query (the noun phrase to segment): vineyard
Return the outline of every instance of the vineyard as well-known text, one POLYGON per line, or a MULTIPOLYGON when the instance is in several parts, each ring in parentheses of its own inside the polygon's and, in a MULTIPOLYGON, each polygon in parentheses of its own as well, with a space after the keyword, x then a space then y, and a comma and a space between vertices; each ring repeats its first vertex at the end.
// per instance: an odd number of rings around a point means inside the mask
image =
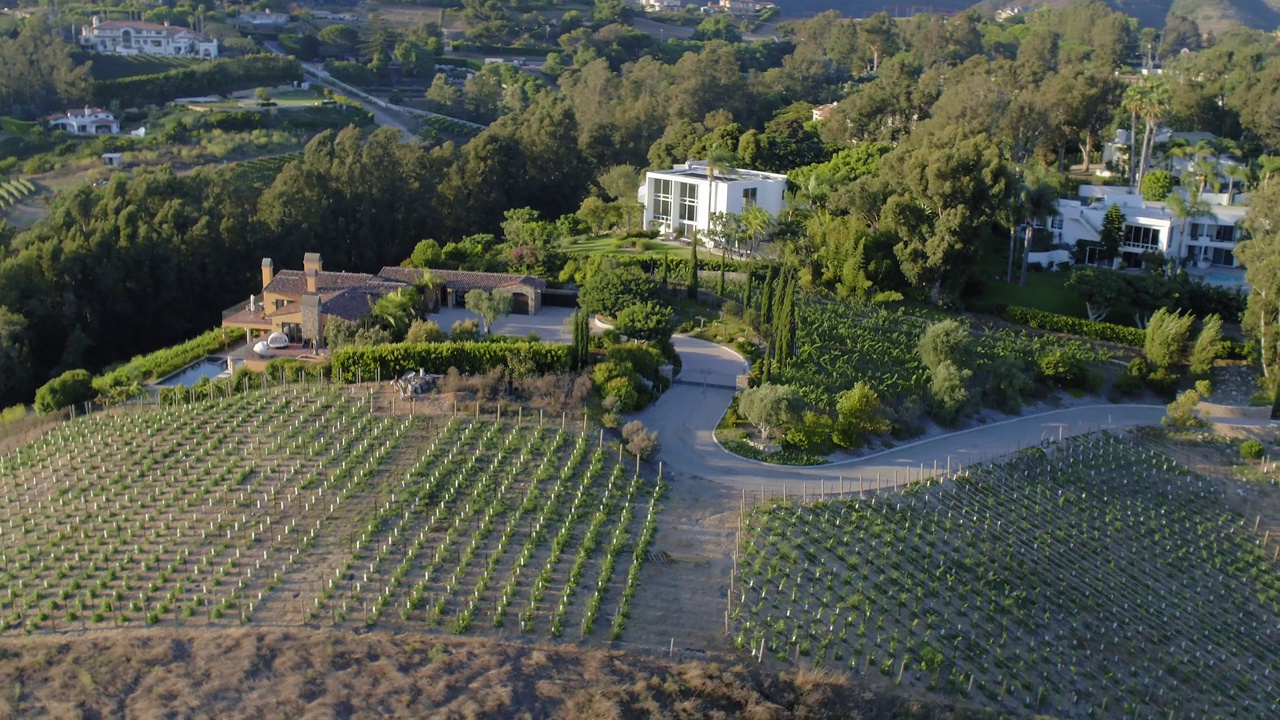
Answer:
POLYGON ((222 626, 248 623, 434 627, 457 634, 495 628, 536 637, 621 637, 655 528, 660 487, 597 433, 521 415, 504 419, 381 417, 336 388, 281 387, 191 404, 80 418, 0 460, 0 584, 0 631, 32 633, 96 627, 163 625, 222 626))
POLYGON ((1105 433, 1075 438, 1049 452, 1033 449, 1002 465, 973 467, 966 474, 866 500, 774 505, 749 513, 739 579, 731 591, 736 646, 787 661, 802 660, 874 674, 1018 713, 1041 712, 1063 717, 1247 717, 1276 717, 1280 704, 1280 575, 1247 522, 1225 510, 1220 487, 1130 440, 1105 433))
POLYGON ((438 132, 462 138, 471 138, 479 134, 484 128, 459 121, 455 119, 439 115, 418 115, 423 125, 438 132))
POLYGON ((144 75, 158 74, 174 69, 192 66, 207 61, 192 57, 165 56, 141 54, 137 55, 121 55, 105 53, 86 53, 83 58, 92 61, 91 72, 94 79, 106 81, 144 75))
POLYGON ((36 188, 29 180, 18 178, 7 180, 0 180, 0 210, 4 210, 20 202, 35 193, 36 188))
MULTIPOLYGON (((929 382, 929 373, 917 354, 917 344, 930 323, 903 311, 878 308, 866 310, 850 305, 808 301, 799 304, 797 310, 798 339, 796 361, 779 372, 772 382, 796 387, 811 405, 832 411, 837 396, 860 381, 870 384, 886 404, 894 405, 906 398, 922 396, 929 382)), ((1110 359, 1110 354, 1088 343, 1001 329, 989 329, 976 336, 979 361, 986 364, 1003 357, 1016 358, 1034 366, 1047 355, 1059 353, 1087 364, 1110 359)))
POLYGON ((253 184, 265 187, 271 184, 288 163, 302 159, 301 151, 257 158, 235 164, 233 171, 253 184))

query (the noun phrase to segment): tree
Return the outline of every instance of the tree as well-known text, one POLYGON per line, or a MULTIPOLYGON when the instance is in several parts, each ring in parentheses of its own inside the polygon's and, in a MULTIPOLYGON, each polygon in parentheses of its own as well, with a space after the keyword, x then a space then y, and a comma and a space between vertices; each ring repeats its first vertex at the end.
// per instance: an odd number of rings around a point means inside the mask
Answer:
POLYGON ((449 82, 446 75, 440 73, 435 75, 431 84, 427 90, 425 96, 432 110, 444 114, 456 114, 462 109, 462 93, 449 82))
POLYGON ((0 305, 0 402, 7 404, 29 393, 31 369, 27 336, 28 326, 27 320, 21 315, 0 305))
POLYGON ((616 330, 624 336, 654 344, 660 344, 670 340, 673 331, 672 322, 672 309, 658 302, 649 301, 625 307, 616 317, 616 330))
POLYGON ((745 390, 739 395, 738 408, 741 415, 758 428, 764 441, 769 441, 778 430, 798 420, 804 408, 804 400, 798 392, 790 386, 766 384, 745 390))
POLYGON ((875 391, 864 382, 857 382, 854 386, 839 395, 836 405, 837 416, 831 438, 840 446, 852 449, 862 446, 866 435, 888 432, 890 426, 888 422, 881 414, 880 401, 875 391))
POLYGON ((590 357, 590 322, 588 314, 579 309, 574 312, 572 319, 572 340, 570 348, 570 368, 575 371, 580 370, 586 365, 590 357))
POLYGON ((1036 165, 1028 169, 1014 194, 1015 217, 1019 218, 1024 228, 1024 236, 1019 285, 1026 286, 1030 252, 1035 223, 1042 222, 1051 216, 1057 215, 1058 192, 1049 181, 1044 166, 1036 165))
POLYGON ((1280 184, 1269 184, 1254 193, 1244 224, 1250 238, 1237 244, 1236 254, 1246 269, 1245 279, 1251 288, 1244 318, 1245 329, 1258 340, 1261 365, 1265 376, 1272 379, 1277 361, 1275 333, 1280 311, 1280 184))
POLYGON ((92 386, 92 377, 88 371, 81 369, 75 369, 66 372, 51 380, 37 390, 34 405, 37 413, 44 414, 92 400, 96 394, 92 386))
POLYGON ((917 351, 924 365, 932 371, 936 371, 943 363, 950 362, 959 367, 968 367, 972 365, 975 347, 973 338, 967 327, 955 320, 945 320, 930 325, 920 339, 917 346, 917 351))
POLYGON ((932 415, 943 425, 953 424, 963 413, 970 401, 971 397, 967 384, 972 375, 972 370, 962 369, 949 360, 945 360, 933 370, 929 388, 933 406, 932 415))
POLYGON ((584 312, 615 318, 625 308, 646 303, 657 299, 657 289, 653 279, 633 265, 602 269, 589 278, 580 289, 578 303, 584 312))
POLYGON ((1015 183, 998 147, 987 134, 969 134, 961 125, 935 125, 928 121, 883 159, 882 174, 897 186, 881 212, 881 220, 899 239, 893 250, 909 284, 929 291, 932 302, 939 303, 944 290, 957 292, 968 275, 981 247, 989 241, 992 223, 1007 205, 1015 183))
POLYGON ((660 451, 661 446, 656 431, 648 430, 639 420, 632 420, 624 425, 621 430, 626 449, 632 455, 641 459, 648 459, 660 451))
POLYGON ((490 333, 493 325, 497 320, 510 314, 512 307, 512 294, 508 291, 501 289, 486 291, 479 289, 474 289, 467 292, 464 298, 465 307, 480 316, 482 323, 482 331, 486 334, 490 333))
POLYGON ((1140 187, 1147 168, 1152 148, 1152 140, 1161 120, 1167 114, 1172 97, 1172 93, 1167 84, 1158 79, 1145 78, 1142 82, 1131 85, 1125 92, 1123 103, 1124 108, 1136 116, 1144 118, 1144 127, 1143 142, 1140 160, 1135 176, 1135 185, 1140 187))
POLYGON ((1073 270, 1065 287, 1075 292, 1085 303, 1089 321, 1103 321, 1115 305, 1126 299, 1129 288, 1122 275, 1112 270, 1089 267, 1081 267, 1073 270))
POLYGON ((1222 320, 1219 315, 1213 314, 1204 319, 1200 332, 1197 336, 1189 356, 1189 363, 1192 374, 1201 377, 1206 377, 1210 374, 1221 349, 1222 341, 1222 320))
POLYGON ((372 309, 372 315, 385 330, 396 340, 403 339, 416 316, 421 302, 421 297, 416 288, 411 286, 399 289, 385 295, 376 302, 372 309))
POLYGON ((426 239, 419 242, 415 247, 409 259, 409 266, 416 268, 424 268, 439 267, 445 258, 438 242, 432 239, 426 239))
POLYGON ((1113 258, 1119 253, 1119 249, 1123 239, 1126 217, 1122 208, 1117 204, 1112 203, 1105 214, 1100 234, 1100 242, 1102 249, 1100 259, 1109 260, 1113 258))
POLYGON ((698 241, 696 238, 692 240, 690 260, 688 267, 688 274, 686 280, 686 293, 688 298, 696 300, 698 298, 699 284, 699 273, 697 249, 698 241))
POLYGON ((1144 352, 1149 362, 1159 368, 1167 369, 1181 362, 1194 318, 1194 316, 1171 311, 1166 308, 1161 308, 1152 315, 1147 325, 1144 347, 1144 352))
POLYGON ((716 205, 715 197, 717 184, 715 181, 716 173, 729 174, 733 172, 737 159, 733 152, 719 144, 712 147, 707 151, 705 159, 709 189, 709 208, 714 209, 716 205))
POLYGON ((1172 192, 1175 185, 1175 179, 1170 172, 1163 170, 1155 170, 1143 176, 1140 187, 1140 192, 1144 200, 1155 202, 1164 201, 1172 192))

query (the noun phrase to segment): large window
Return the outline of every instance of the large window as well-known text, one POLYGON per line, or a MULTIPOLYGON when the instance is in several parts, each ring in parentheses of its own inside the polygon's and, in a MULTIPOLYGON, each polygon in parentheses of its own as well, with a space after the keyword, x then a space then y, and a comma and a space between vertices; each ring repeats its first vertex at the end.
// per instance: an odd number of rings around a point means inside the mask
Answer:
POLYGON ((742 192, 742 207, 745 208, 756 206, 758 203, 758 188, 752 187, 748 188, 744 188, 742 192))
POLYGON ((653 200, 653 221, 669 225, 672 219, 672 183, 671 179, 656 178, 651 181, 651 196, 653 200))
POLYGON ((1227 243, 1235 241, 1235 231, 1236 229, 1234 225, 1217 225, 1213 236, 1215 241, 1220 242, 1227 243))
POLYGON ((1160 229, 1142 226, 1126 225, 1123 244, 1129 246, 1140 248, 1146 250, 1160 250, 1160 229))
POLYGON ((696 224, 697 220, 698 186, 691 183, 679 183, 679 220, 683 223, 696 224))

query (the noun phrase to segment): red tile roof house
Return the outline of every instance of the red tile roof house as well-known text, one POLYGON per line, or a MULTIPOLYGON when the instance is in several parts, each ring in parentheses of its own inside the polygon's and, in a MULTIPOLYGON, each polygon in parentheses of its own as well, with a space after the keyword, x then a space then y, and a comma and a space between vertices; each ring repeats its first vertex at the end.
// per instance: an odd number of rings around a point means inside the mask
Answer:
MULTIPOLYGON (((368 318, 374 304, 383 296, 422 281, 427 271, 415 268, 385 267, 376 274, 325 271, 319 253, 306 253, 302 270, 276 270, 270 257, 262 260, 262 290, 247 303, 236 306, 224 313, 222 326, 246 329, 250 348, 257 341, 255 335, 283 334, 291 341, 288 348, 274 350, 276 356, 317 360, 324 357, 324 329, 330 317, 358 321, 368 318)), ((513 296, 513 313, 534 315, 541 309, 545 280, 527 275, 445 270, 430 270, 435 292, 429 303, 433 308, 462 306, 465 293, 473 289, 510 291, 513 296)), ((266 362, 250 357, 245 357, 251 369, 266 362)))

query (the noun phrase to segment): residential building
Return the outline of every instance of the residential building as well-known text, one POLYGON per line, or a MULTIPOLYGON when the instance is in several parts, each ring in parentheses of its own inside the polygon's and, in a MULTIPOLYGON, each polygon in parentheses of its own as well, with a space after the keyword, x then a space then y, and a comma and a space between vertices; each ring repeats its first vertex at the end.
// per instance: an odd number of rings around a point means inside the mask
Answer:
POLYGON ((644 227, 691 237, 697 232, 710 231, 712 215, 717 213, 740 214, 749 206, 760 206, 775 218, 784 208, 783 198, 787 181, 786 175, 743 169, 716 170, 713 179, 709 177, 707 163, 703 161, 692 161, 664 171, 648 171, 637 198, 644 206, 644 227))
POLYGON ((154 55, 215 58, 219 55, 218 41, 188 28, 139 21, 125 21, 103 20, 98 16, 94 16, 90 27, 83 27, 79 39, 79 45, 94 51, 127 55, 147 54, 154 55))
POLYGON ((834 102, 816 106, 812 110, 812 121, 818 121, 825 120, 834 108, 838 106, 839 102, 834 102))
POLYGON ((1073 247, 1082 242, 1090 244, 1099 242, 1105 214, 1112 205, 1119 206, 1125 216, 1124 233, 1120 248, 1120 261, 1131 267, 1140 267, 1144 252, 1158 252, 1189 266, 1204 268, 1215 267, 1235 267, 1234 246, 1244 236, 1240 224, 1248 210, 1245 206, 1228 204, 1227 195, 1219 193, 1205 193, 1200 199, 1207 204, 1208 214, 1184 218, 1178 216, 1167 203, 1146 201, 1128 188, 1083 185, 1078 199, 1064 199, 1057 202, 1058 215, 1050 220, 1049 227, 1057 243, 1073 247))
POLYGON ((680 12, 683 8, 683 3, 679 0, 640 0, 641 7, 646 11, 651 12, 680 12))
POLYGON ((234 19, 235 26, 251 32, 275 31, 287 25, 291 19, 288 13, 273 13, 269 8, 265 12, 245 11, 240 12, 234 19))
MULTIPOLYGON (((306 253, 302 270, 275 270, 272 259, 264 258, 261 265, 262 287, 260 293, 252 295, 247 305, 240 304, 224 313, 222 326, 244 328, 252 340, 255 333, 281 333, 288 338, 290 345, 308 349, 322 349, 325 328, 332 317, 357 322, 369 317, 374 304, 384 296, 423 281, 427 270, 386 266, 377 274, 325 271, 319 253, 306 253)), ((466 292, 475 289, 509 291, 513 297, 512 313, 535 315, 541 308, 546 282, 540 278, 525 275, 444 270, 430 270, 435 295, 426 303, 433 308, 463 306, 466 292)))
POLYGON ((761 13, 772 8, 776 8, 776 4, 772 2, 755 0, 718 0, 715 6, 720 10, 734 14, 744 15, 761 13))
POLYGON ((84 108, 70 109, 62 114, 54 114, 47 117, 48 126, 55 130, 59 130, 78 135, 91 135, 118 134, 120 130, 120 125, 114 114, 101 108, 85 106, 84 108))

